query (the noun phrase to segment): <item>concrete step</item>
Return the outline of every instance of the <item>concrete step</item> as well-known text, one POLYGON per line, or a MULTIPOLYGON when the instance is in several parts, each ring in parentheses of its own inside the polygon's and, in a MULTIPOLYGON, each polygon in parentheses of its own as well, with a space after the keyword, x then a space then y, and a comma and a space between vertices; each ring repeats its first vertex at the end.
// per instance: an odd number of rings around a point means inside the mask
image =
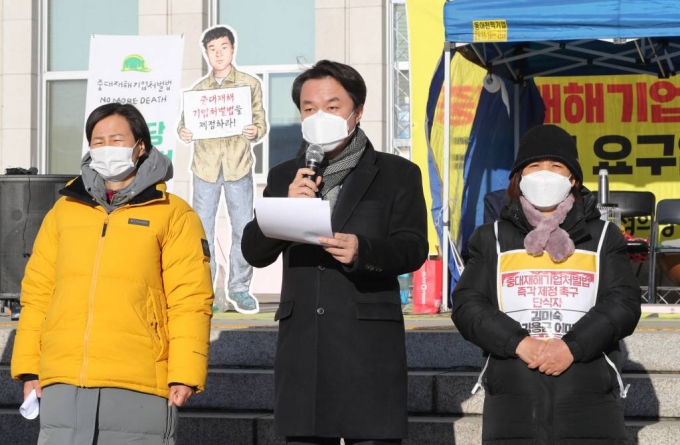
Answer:
MULTIPOLYGON (((444 369, 461 368, 480 369, 483 363, 480 349, 468 342, 454 329, 444 330, 406 330, 407 363, 410 369, 444 369)), ((273 367, 277 333, 277 329, 259 329, 225 330, 214 329, 211 333, 211 366, 222 367, 256 367, 268 368, 273 367)), ((680 344, 680 331, 637 330, 633 335, 622 342, 622 350, 625 360, 623 364, 624 371, 666 372, 680 371, 680 354, 668 354, 667 344, 680 344)))
MULTIPOLYGON (((226 413, 183 410, 180 414, 180 422, 178 430, 177 445, 283 445, 284 441, 273 433, 273 414, 264 412, 238 413, 226 413)), ((421 417, 411 416, 409 420, 409 438, 404 441, 404 445, 472 445, 481 443, 481 418, 472 416, 462 417, 421 417)), ((680 434, 680 421, 627 421, 628 445, 677 445, 680 434)), ((26 421, 14 410, 0 409, 0 443, 8 445, 34 445, 37 441, 39 421, 26 421)))
MULTIPOLYGON (((410 414, 429 415, 482 415, 484 399, 484 390, 472 395, 471 390, 477 379, 479 373, 473 372, 410 371, 408 385, 408 410, 410 414)), ((191 399, 188 406, 197 409, 258 410, 273 411, 274 395, 273 372, 269 370, 233 370, 211 370, 208 381, 208 390, 191 399)), ((680 400, 677 396, 680 392, 680 376, 671 374, 638 374, 623 374, 624 384, 630 384, 628 395, 624 402, 624 412, 627 417, 636 418, 680 418, 680 400)))
MULTIPOLYGON (((433 373, 413 371, 409 373, 409 412, 413 414, 457 415, 482 415, 485 391, 481 390, 472 396, 471 392, 479 373, 459 372, 433 373)), ((680 418, 680 401, 677 397, 680 387, 680 375, 672 374, 653 374, 630 373, 622 375, 624 385, 630 384, 627 397, 624 401, 624 415, 629 418, 680 418)))
MULTIPOLYGON (((461 368, 480 369, 483 364, 480 349, 463 339, 454 328, 446 330, 439 329, 429 330, 406 330, 407 363, 410 369, 444 369, 461 368)), ((277 329, 258 329, 224 330, 214 329, 211 333, 211 366, 222 367, 257 367, 268 368, 273 367, 276 344, 277 329)), ((680 354, 669 354, 666 346, 680 344, 680 331, 670 330, 637 330, 633 335, 624 340, 621 345, 624 358, 623 371, 666 372, 680 371, 680 354)))
MULTIPOLYGON (((474 396, 470 392, 477 379, 479 372, 452 371, 448 372, 436 371, 409 371, 409 389, 408 410, 410 414, 431 415, 481 415, 483 409, 484 391, 478 391, 474 396)), ((248 410, 273 411, 274 405, 274 377, 272 369, 210 369, 207 390, 191 399, 187 406, 194 409, 204 409, 242 411, 248 410)), ((680 418, 680 399, 676 398, 680 390, 680 374, 657 374, 629 373, 623 375, 624 384, 630 384, 628 395, 624 402, 624 413, 628 418, 680 418)), ((20 405, 23 398, 21 384, 9 380, 9 370, 5 367, 0 367, 0 405, 7 407, 20 405)))
MULTIPOLYGON (((479 349, 462 338, 458 332, 452 329, 406 330, 406 340, 408 365, 410 369, 460 369, 479 370, 482 365, 482 357, 479 349)), ((227 329, 213 328, 211 334, 210 366, 218 368, 272 368, 275 354, 277 329, 273 328, 227 329)), ((680 345, 680 330, 651 330, 638 330, 621 344, 625 359, 623 366, 624 371, 645 372, 680 372, 680 354, 669 354, 668 345, 680 345)), ((14 329, 9 327, 0 327, 0 364, 8 365, 11 359, 14 335, 14 329)))

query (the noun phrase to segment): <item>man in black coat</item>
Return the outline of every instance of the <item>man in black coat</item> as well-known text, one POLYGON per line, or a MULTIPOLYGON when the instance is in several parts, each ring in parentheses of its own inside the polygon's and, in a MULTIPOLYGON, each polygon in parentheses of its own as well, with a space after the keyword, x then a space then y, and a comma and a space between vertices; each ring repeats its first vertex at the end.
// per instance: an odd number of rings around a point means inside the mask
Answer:
POLYGON ((357 71, 350 66, 323 60, 301 74, 294 82, 292 96, 301 114, 304 140, 323 147, 325 155, 317 175, 305 166, 305 154, 270 169, 264 197, 314 198, 319 196, 330 203, 333 238, 319 238, 320 245, 297 243, 268 238, 262 233, 256 218, 245 227, 241 248, 247 261, 255 267, 266 267, 283 252, 283 277, 280 306, 274 318, 280 322, 275 369, 275 425, 277 434, 285 436, 288 444, 339 444, 341 437, 348 444, 399 444, 407 432, 407 374, 403 320, 397 276, 419 269, 428 254, 425 204, 419 167, 405 159, 376 151, 359 126, 366 95, 365 83, 357 71))

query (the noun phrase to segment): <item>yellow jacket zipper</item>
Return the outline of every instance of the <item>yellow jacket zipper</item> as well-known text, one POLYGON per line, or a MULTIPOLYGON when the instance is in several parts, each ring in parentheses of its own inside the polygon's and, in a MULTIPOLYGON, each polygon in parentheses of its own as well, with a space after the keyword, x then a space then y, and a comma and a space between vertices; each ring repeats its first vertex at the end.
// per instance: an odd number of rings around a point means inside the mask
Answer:
POLYGON ((88 362, 89 342, 89 337, 93 320, 93 315, 94 299, 101 253, 109 221, 109 215, 107 214, 103 225, 101 235, 97 249, 93 267, 93 273, 89 296, 88 316, 85 333, 83 348, 83 361, 79 386, 84 387, 85 385, 86 371, 88 362))

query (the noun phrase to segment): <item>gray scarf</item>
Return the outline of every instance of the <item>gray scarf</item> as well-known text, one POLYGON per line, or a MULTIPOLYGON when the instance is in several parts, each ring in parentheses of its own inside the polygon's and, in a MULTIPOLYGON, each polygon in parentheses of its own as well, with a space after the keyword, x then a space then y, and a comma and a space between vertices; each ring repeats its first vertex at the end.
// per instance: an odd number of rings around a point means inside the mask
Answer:
POLYGON ((144 190, 149 187, 160 182, 169 181, 173 176, 173 167, 170 159, 153 146, 149 151, 148 156, 139 166, 134 180, 130 185, 116 192, 117 199, 111 203, 107 202, 106 188, 104 180, 97 172, 90 168, 91 157, 88 151, 82 159, 81 164, 81 175, 85 186, 92 198, 97 202, 109 213, 116 208, 124 205, 135 197, 144 190))
POLYGON ((358 163, 365 150, 368 140, 365 134, 361 128, 357 126, 355 129, 355 135, 348 146, 335 158, 329 161, 328 165, 320 169, 319 174, 323 179, 321 190, 322 199, 329 201, 330 208, 332 214, 342 185, 345 178, 358 163))

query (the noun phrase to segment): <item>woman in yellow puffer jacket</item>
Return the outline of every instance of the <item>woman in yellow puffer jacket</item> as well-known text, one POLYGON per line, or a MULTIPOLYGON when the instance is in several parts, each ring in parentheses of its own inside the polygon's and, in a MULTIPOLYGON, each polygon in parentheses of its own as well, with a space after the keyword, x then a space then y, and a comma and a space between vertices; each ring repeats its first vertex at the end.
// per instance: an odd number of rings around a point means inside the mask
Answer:
POLYGON ((22 283, 21 312, 11 364, 12 378, 23 380, 25 399, 34 389, 41 398, 40 411, 41 429, 38 444, 173 444, 177 418, 176 408, 204 388, 207 372, 212 296, 208 245, 200 220, 185 200, 166 192, 165 182, 172 177, 172 162, 152 146, 149 130, 143 117, 134 106, 113 103, 96 108, 86 122, 86 136, 91 148, 81 163, 82 174, 60 191, 63 196, 46 216, 35 241, 22 283))

